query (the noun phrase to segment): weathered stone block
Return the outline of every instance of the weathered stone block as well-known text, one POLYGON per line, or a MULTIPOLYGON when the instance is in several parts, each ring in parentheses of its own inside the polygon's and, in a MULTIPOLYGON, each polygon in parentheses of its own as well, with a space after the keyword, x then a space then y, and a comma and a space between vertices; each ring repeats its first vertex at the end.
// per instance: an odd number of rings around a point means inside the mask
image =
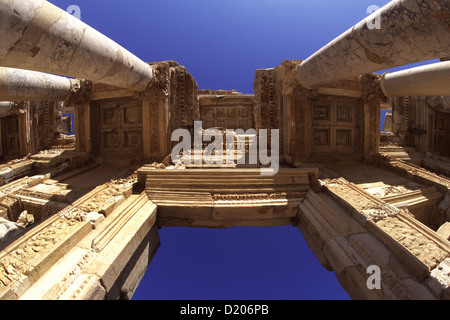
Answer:
POLYGON ((10 168, 4 168, 0 170, 0 176, 3 181, 3 183, 8 183, 14 176, 14 171, 10 168))
POLYGON ((73 284, 69 290, 62 295, 59 300, 104 300, 106 295, 106 289, 102 286, 100 281, 97 276, 90 274, 82 274, 76 279, 76 283, 73 284))
POLYGON ((17 176, 31 170, 34 162, 35 161, 29 160, 21 162, 11 165, 11 168, 14 174, 14 176, 17 176))
POLYGON ((222 220, 245 219, 269 219, 273 217, 273 206, 244 207, 234 206, 227 207, 223 207, 217 206, 213 208, 213 218, 217 220, 222 220))
POLYGON ((24 233, 25 229, 21 226, 14 222, 12 222, 0 217, 0 247, 1 247, 13 239, 17 237, 21 234, 24 233))
POLYGON ((429 278, 427 278, 425 282, 426 284, 437 298, 448 300, 450 300, 450 258, 447 258, 437 267, 434 269, 432 271, 429 278))
POLYGON ((342 271, 340 275, 338 275, 338 279, 342 286, 353 300, 383 300, 384 298, 382 289, 376 289, 370 290, 367 286, 367 282, 369 275, 367 274, 365 269, 358 266, 351 266, 342 271))
POLYGON ((333 268, 324 253, 321 244, 318 244, 313 236, 310 234, 308 232, 303 224, 299 224, 299 229, 302 234, 303 237, 307 243, 310 249, 317 258, 323 267, 327 269, 329 271, 333 271, 333 268))
POLYGON ((44 179, 44 177, 42 174, 41 176, 37 175, 39 176, 34 176, 29 178, 27 182, 28 187, 34 187, 42 183, 44 179))
POLYGON ((407 297, 411 300, 436 300, 436 299, 428 288, 415 280, 411 279, 403 279, 402 283, 408 290, 410 294, 410 297, 407 297))
POLYGON ((96 212, 91 212, 86 214, 87 219, 91 224, 94 229, 96 229, 99 224, 103 221, 104 221, 105 217, 104 215, 96 212))
POLYGON ((116 283, 117 286, 120 290, 120 294, 119 298, 125 300, 131 300, 131 299, 141 280, 144 276, 150 264, 160 245, 159 235, 157 226, 154 226, 138 248, 126 266, 120 278, 116 283))
POLYGON ((332 269, 338 277, 346 268, 357 265, 357 262, 352 255, 352 254, 349 250, 348 240, 341 236, 339 236, 334 239, 330 239, 325 242, 323 248, 323 253, 326 257, 327 260, 332 267, 332 269))
POLYGON ((106 216, 109 216, 114 209, 116 205, 115 198, 110 198, 104 203, 100 211, 98 211, 106 216))
POLYGON ((158 206, 158 219, 162 218, 165 219, 197 219, 204 220, 213 219, 213 207, 193 207, 185 206, 187 207, 165 206, 158 206))
POLYGON ((109 224, 104 224, 104 226, 98 235, 93 241, 93 248, 99 252, 98 257, 86 268, 85 273, 96 274, 100 279, 108 294, 115 285, 118 278, 132 256, 156 222, 156 206, 149 201, 145 194, 137 197, 133 196, 121 205, 112 215, 119 215, 109 224))

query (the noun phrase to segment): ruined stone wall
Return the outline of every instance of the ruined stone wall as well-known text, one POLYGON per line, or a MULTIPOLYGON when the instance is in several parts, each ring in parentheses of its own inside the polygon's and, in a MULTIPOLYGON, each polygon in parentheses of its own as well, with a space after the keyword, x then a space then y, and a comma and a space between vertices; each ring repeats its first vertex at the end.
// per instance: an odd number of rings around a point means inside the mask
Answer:
MULTIPOLYGON (((399 161, 388 161, 382 166, 390 171, 383 171, 373 166, 373 178, 366 180, 359 180, 354 178, 364 176, 356 166, 347 166, 348 171, 335 172, 327 168, 321 170, 319 174, 319 186, 309 191, 305 201, 299 206, 299 226, 306 240, 324 267, 335 272, 340 283, 353 299, 448 299, 450 284, 448 274, 450 247, 448 236, 442 237, 428 227, 417 220, 409 210, 417 206, 417 191, 408 190, 401 196, 403 205, 397 205, 392 197, 385 197, 373 192, 369 182, 375 183, 374 177, 386 182, 396 175, 396 184, 401 183, 402 179, 408 184, 422 184, 427 191, 430 185, 434 185, 440 192, 439 199, 443 198, 448 192, 449 181, 415 166, 399 161), (370 289, 367 281, 369 266, 378 267, 382 285, 376 290, 370 289), (408 196, 412 198, 416 197, 416 201, 409 203, 404 198, 408 196)), ((422 201, 431 205, 432 197, 426 196, 422 201)), ((334 168, 341 170, 346 166, 335 164, 334 168)))
MULTIPOLYGON (((117 174, 111 181, 99 186, 75 201, 68 199, 68 192, 64 193, 64 185, 43 176, 23 179, 2 188, 10 197, 9 205, 14 212, 19 212, 17 206, 27 206, 28 210, 34 204, 36 214, 39 208, 43 211, 47 210, 47 215, 35 218, 41 218, 40 223, 26 225, 28 216, 17 223, 5 224, 1 217, 2 232, 5 225, 9 228, 7 238, 1 233, 0 250, 0 300, 59 300, 130 299, 136 289, 159 245, 158 230, 156 226, 156 206, 150 202, 145 194, 133 193, 136 177, 126 172, 117 174), (57 200, 55 189, 59 189, 62 193, 57 200)), ((2 206, 7 200, 2 199, 2 206)))
POLYGON ((250 94, 244 94, 233 91, 218 90, 214 91, 208 90, 201 90, 199 93, 199 105, 203 127, 205 129, 216 127, 227 129, 242 129, 245 131, 249 129, 254 129, 254 116, 253 112, 254 106, 254 95, 250 94))
POLYGON ((168 62, 170 69, 170 85, 168 94, 169 94, 170 111, 171 115, 170 122, 171 128, 174 130, 181 128, 188 128, 193 125, 193 121, 200 118, 197 99, 198 93, 198 86, 191 74, 188 73, 185 67, 173 62, 168 62))
POLYGON ((434 152, 440 155, 445 156, 450 155, 449 147, 450 143, 448 132, 450 132, 450 101, 448 97, 443 97, 432 96, 428 97, 399 97, 391 99, 393 110, 393 131, 401 140, 404 146, 411 146, 422 152, 434 152))
POLYGON ((170 154, 172 148, 177 142, 170 142, 172 132, 177 129, 192 129, 194 121, 200 119, 200 113, 198 103, 198 86, 193 77, 185 68, 174 61, 167 61, 165 62, 152 63, 155 73, 155 78, 151 85, 149 92, 151 130, 150 133, 150 140, 152 144, 150 148, 150 158, 156 161, 160 161, 170 154))
POLYGON ((149 88, 143 92, 135 92, 98 83, 94 83, 91 89, 89 83, 84 83, 85 93, 78 94, 81 98, 72 102, 75 108, 75 123, 77 147, 77 152, 89 154, 106 159, 117 159, 124 162, 143 161, 161 161, 170 153, 171 147, 170 137, 173 130, 181 128, 189 128, 193 126, 194 119, 200 119, 197 96, 198 87, 192 76, 187 72, 186 68, 173 61, 151 63, 155 76, 149 88))
POLYGON ((42 102, 20 102, 12 103, 9 112, 4 114, 0 121, 1 129, 1 154, 4 160, 9 160, 22 157, 45 150, 57 145, 61 130, 61 115, 63 104, 59 102, 40 101, 42 102))
POLYGON ((295 163, 320 159, 332 155, 338 157, 351 154, 361 156, 377 154, 380 135, 380 105, 383 101, 381 92, 376 91, 377 77, 372 75, 340 81, 336 81, 311 90, 305 88, 300 85, 295 72, 296 68, 302 61, 283 61, 281 65, 271 69, 257 70, 255 74, 255 123, 257 128, 280 129, 280 153, 295 163))

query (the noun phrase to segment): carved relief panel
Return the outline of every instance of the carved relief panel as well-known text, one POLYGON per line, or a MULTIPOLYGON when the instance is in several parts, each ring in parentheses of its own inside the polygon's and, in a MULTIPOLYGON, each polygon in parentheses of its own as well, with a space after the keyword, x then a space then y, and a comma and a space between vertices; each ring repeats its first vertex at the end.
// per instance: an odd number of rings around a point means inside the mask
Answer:
POLYGON ((355 143, 356 125, 355 108, 357 100, 337 97, 325 97, 311 100, 312 124, 312 144, 313 152, 328 152, 336 151, 348 153, 355 152, 355 143))
POLYGON ((214 127, 218 127, 226 129, 243 129, 244 131, 253 128, 254 121, 253 120, 253 114, 251 106, 222 106, 218 107, 214 106, 203 106, 201 109, 201 116, 203 123, 203 128, 206 129, 214 127))
POLYGON ((119 151, 129 153, 139 153, 143 151, 142 138, 142 107, 141 102, 138 101, 124 104, 114 102, 106 103, 100 106, 100 144, 102 152, 115 152, 119 151))

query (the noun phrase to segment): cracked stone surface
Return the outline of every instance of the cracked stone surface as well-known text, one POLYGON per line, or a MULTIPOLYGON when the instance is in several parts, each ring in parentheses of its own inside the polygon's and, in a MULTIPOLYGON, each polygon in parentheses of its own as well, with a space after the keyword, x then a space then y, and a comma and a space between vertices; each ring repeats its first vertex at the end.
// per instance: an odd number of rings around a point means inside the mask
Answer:
POLYGON ((145 90, 153 78, 153 71, 152 67, 113 41, 66 12, 46 1, 15 0, 0 2, 0 14, 2 18, 0 22, 0 37, 3 41, 0 45, 0 65, 6 67, 19 68, 56 74, 95 81, 115 86, 141 91, 145 90))
POLYGON ((300 83, 306 87, 314 87, 327 82, 348 78, 353 76, 387 69, 393 67, 448 56, 450 52, 450 26, 449 22, 450 2, 443 0, 405 0, 403 1, 393 1, 378 11, 381 24, 379 29, 369 29, 368 23, 373 16, 368 17, 360 22, 324 47, 302 63, 298 68, 300 83))

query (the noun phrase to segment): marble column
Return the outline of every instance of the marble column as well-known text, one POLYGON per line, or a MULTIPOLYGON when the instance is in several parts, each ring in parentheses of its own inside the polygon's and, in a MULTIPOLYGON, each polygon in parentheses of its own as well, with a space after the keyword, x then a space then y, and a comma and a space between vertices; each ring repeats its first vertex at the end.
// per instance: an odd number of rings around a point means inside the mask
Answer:
POLYGON ((450 96, 450 61, 447 61, 418 67, 392 73, 387 73, 382 76, 380 83, 384 93, 387 97, 404 96, 450 96))
POLYGON ((79 88, 79 81, 64 77, 20 69, 0 67, 0 100, 9 101, 65 101, 70 97, 72 92, 76 92, 79 88))
POLYGON ((4 67, 12 67, 61 75, 76 78, 80 78, 137 91, 145 91, 154 76, 152 67, 107 37, 63 10, 44 0, 0 0, 0 65, 4 67))
POLYGON ((305 87, 312 88, 334 81, 341 80, 364 74, 422 61, 446 57, 450 56, 450 29, 448 23, 450 4, 449 0, 394 0, 383 7, 345 32, 304 61, 297 69, 299 82, 305 87))

